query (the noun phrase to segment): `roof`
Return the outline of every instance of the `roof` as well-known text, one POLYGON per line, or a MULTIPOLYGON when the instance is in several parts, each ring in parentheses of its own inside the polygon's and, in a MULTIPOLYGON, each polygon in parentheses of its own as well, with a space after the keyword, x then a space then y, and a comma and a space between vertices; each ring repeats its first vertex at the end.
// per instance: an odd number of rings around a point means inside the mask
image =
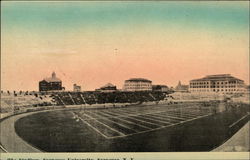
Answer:
POLYGON ((181 90, 187 90, 189 87, 189 85, 177 85, 175 88, 175 90, 178 90, 176 91, 181 90))
POLYGON ((112 87, 116 87, 116 86, 110 83, 107 83, 107 84, 101 87, 101 88, 112 87))
POLYGON ((220 74, 216 75, 208 75, 202 78, 190 80, 193 81, 201 81, 216 80, 237 80, 244 81, 242 80, 232 76, 229 74, 220 74))
POLYGON ((152 85, 152 87, 164 87, 168 88, 168 86, 166 85, 152 85))
POLYGON ((51 77, 43 79, 48 82, 61 82, 61 80, 59 78, 55 77, 51 77))
POLYGON ((61 80, 60 79, 56 77, 56 73, 54 72, 53 72, 51 77, 47 78, 44 78, 44 81, 49 82, 61 82, 61 80))
POLYGON ((132 78, 124 81, 127 82, 151 82, 149 83, 153 82, 149 80, 144 78, 132 78))

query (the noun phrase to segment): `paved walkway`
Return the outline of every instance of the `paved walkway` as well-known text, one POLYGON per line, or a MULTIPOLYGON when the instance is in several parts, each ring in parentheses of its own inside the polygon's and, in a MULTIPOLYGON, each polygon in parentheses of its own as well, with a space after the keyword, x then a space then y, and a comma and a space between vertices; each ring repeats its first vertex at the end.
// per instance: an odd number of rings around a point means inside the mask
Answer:
POLYGON ((214 150, 212 151, 217 152, 233 152, 237 151, 242 152, 248 152, 250 150, 249 145, 250 141, 249 136, 249 132, 250 126, 249 128, 250 122, 249 122, 244 126, 234 135, 227 141, 225 143, 214 150))
POLYGON ((32 114, 34 114, 34 112, 30 113, 27 113, 14 116, 11 117, 4 120, 0 123, 0 141, 3 147, 9 152, 41 152, 41 151, 32 146, 19 137, 16 133, 14 127, 15 121, 22 117, 32 114))

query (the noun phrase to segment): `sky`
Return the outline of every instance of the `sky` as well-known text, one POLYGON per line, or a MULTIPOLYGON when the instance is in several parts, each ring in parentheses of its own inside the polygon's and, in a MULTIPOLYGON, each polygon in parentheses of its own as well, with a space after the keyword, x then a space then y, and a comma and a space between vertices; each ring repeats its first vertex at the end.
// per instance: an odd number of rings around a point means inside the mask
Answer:
POLYGON ((230 74, 245 81, 249 85, 249 2, 217 2, 183 2, 164 1, 154 2, 122 2, 116 1, 96 2, 6 2, 1 2, 1 90, 38 90, 38 82, 47 77, 54 71, 61 80, 66 90, 72 90, 74 83, 81 85, 83 90, 93 90, 111 82, 121 89, 125 79, 140 77, 152 80, 154 84, 164 84, 170 86, 176 86, 179 80, 184 84, 188 84, 190 80, 213 74, 230 74))

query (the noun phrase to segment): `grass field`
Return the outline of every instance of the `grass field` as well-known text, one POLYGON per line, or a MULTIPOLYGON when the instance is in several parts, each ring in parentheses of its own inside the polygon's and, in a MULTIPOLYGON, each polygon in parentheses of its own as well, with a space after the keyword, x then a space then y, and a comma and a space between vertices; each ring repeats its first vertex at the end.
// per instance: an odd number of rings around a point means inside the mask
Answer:
POLYGON ((60 151, 58 152, 105 151, 145 151, 149 152, 156 151, 208 151, 219 145, 231 136, 243 125, 248 121, 248 113, 249 109, 247 105, 242 105, 237 107, 233 105, 229 108, 224 105, 218 104, 211 106, 205 106, 201 103, 182 103, 184 104, 166 105, 142 106, 134 106, 123 108, 95 109, 89 110, 83 108, 75 110, 53 111, 54 112, 39 113, 19 119, 16 123, 15 128, 18 135, 31 144, 45 151, 53 152, 60 151))

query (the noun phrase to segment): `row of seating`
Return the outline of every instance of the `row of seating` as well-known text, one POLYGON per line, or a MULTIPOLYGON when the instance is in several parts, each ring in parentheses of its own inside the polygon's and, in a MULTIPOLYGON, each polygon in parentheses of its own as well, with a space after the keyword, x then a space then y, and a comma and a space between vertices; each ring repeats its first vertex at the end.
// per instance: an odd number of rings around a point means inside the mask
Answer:
POLYGON ((17 95, 5 93, 1 93, 1 104, 0 113, 10 112, 27 108, 33 107, 61 105, 69 105, 94 104, 117 103, 138 103, 156 101, 164 100, 166 97, 166 93, 158 92, 107 92, 109 93, 91 91, 93 92, 58 92, 50 93, 36 92, 30 95, 22 94, 17 95))
POLYGON ((108 93, 100 92, 60 92, 56 93, 53 93, 52 95, 54 102, 58 105, 70 105, 91 104, 95 104, 114 103, 131 103, 157 101, 163 100, 166 96, 166 93, 160 92, 106 92, 108 93))

